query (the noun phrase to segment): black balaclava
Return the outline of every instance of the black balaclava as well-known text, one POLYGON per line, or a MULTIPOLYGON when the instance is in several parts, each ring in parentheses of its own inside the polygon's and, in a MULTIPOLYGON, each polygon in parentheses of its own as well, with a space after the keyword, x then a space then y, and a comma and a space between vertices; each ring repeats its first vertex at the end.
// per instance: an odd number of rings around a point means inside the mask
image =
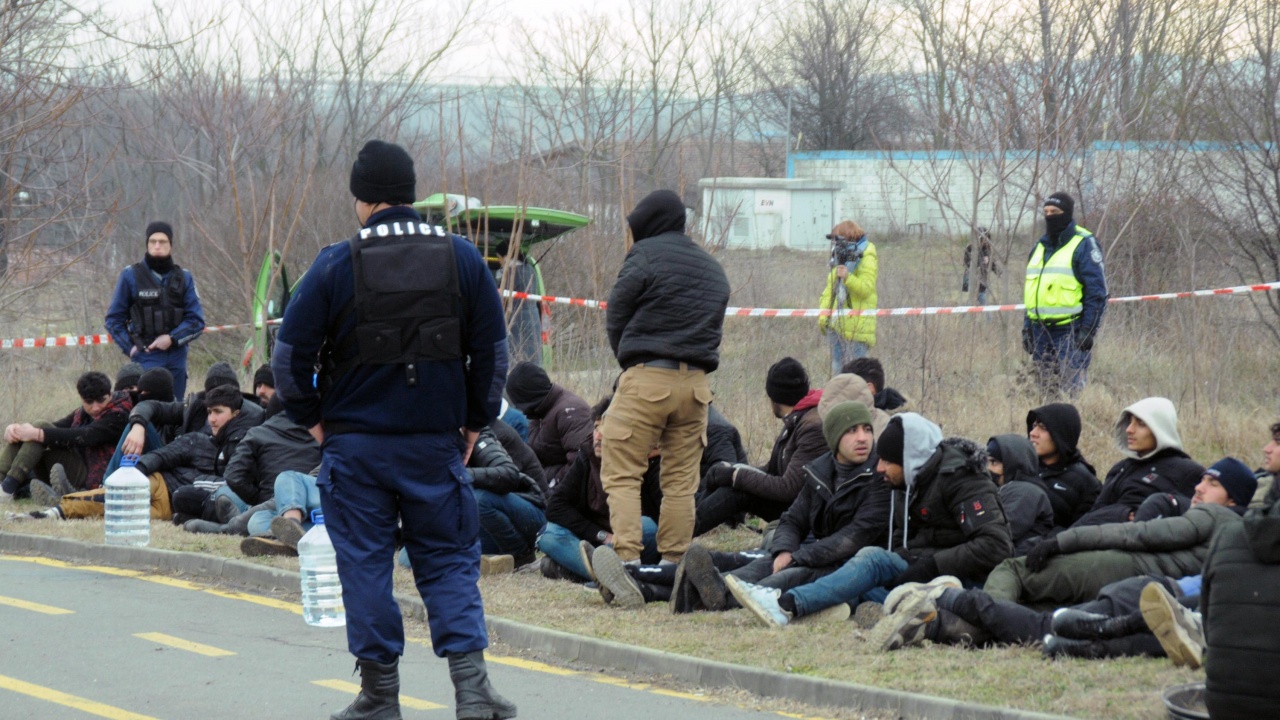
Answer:
POLYGON ((634 241, 639 241, 668 232, 684 232, 686 221, 686 211, 684 203, 675 192, 668 190, 659 190, 651 193, 641 200, 626 218, 634 241))
POLYGON ((173 230, 169 223, 161 221, 153 221, 147 225, 144 239, 149 241, 150 236, 158 232, 165 234, 171 243, 171 254, 162 258, 153 257, 148 252, 144 257, 144 261, 147 267, 162 276, 172 270, 174 263, 172 256, 173 230))
POLYGON ((1043 205, 1057 207, 1062 210, 1062 214, 1046 217, 1046 228, 1050 242, 1056 242, 1060 234, 1073 223, 1074 200, 1069 194, 1059 191, 1047 197, 1043 205))

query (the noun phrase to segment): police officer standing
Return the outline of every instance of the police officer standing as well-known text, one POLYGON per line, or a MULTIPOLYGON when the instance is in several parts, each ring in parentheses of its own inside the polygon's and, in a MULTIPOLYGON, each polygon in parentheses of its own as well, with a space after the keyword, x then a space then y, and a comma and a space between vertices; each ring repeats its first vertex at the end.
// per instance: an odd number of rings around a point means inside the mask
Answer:
POLYGON ((1108 296, 1104 274, 1103 257, 1098 242, 1090 231, 1076 224, 1073 219, 1074 199, 1065 192, 1056 192, 1043 201, 1047 233, 1033 246, 1027 265, 1024 292, 1026 314, 1022 334, 1023 348, 1032 358, 1042 392, 1050 396, 1066 392, 1074 397, 1084 387, 1095 336, 1100 327, 1108 296))
POLYGON ((121 272, 105 320, 106 327, 116 345, 132 360, 146 369, 161 367, 168 369, 173 377, 175 398, 184 398, 187 379, 187 345, 200 336, 205 327, 202 307, 191 273, 175 264, 172 257, 173 229, 169 223, 156 221, 146 227, 147 251, 143 261, 127 267, 121 272))
POLYGON ((491 275, 474 245, 427 224, 409 205, 415 198, 414 162, 402 147, 373 139, 362 148, 351 169, 350 184, 361 229, 352 239, 324 248, 302 280, 284 316, 272 362, 277 390, 290 417, 310 430, 324 448, 318 483, 326 525, 335 547, 346 613, 348 644, 361 674, 361 693, 333 719, 400 718, 398 661, 404 646, 402 618, 391 592, 396 527, 400 524, 416 582, 427 608, 434 652, 448 660, 460 720, 516 717, 516 708, 490 687, 483 652, 488 642, 478 581, 480 564, 477 505, 464 464, 478 435, 497 415, 508 361, 502 305, 491 275))

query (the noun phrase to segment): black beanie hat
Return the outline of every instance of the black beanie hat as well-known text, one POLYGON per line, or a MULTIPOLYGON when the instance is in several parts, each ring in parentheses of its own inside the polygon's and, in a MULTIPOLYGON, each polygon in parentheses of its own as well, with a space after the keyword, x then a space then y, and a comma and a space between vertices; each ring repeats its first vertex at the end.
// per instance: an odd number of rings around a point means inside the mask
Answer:
POLYGON ((990 438, 986 448, 986 452, 989 458, 998 462, 1003 462, 1002 450, 1000 444, 995 437, 990 438))
POLYGON ((765 387, 766 393, 770 400, 783 406, 794 406, 810 391, 810 382, 804 367, 792 357, 784 357, 770 367, 767 373, 765 387))
POLYGON ((1255 475, 1244 463, 1232 457, 1228 457, 1220 460, 1206 470, 1205 474, 1213 477, 1218 480, 1236 506, 1245 507, 1251 502, 1257 490, 1257 480, 1255 475))
POLYGON ((144 371, 141 365, 135 362, 129 362, 122 366, 119 370, 116 377, 116 382, 113 390, 117 392, 123 390, 124 388, 137 386, 139 379, 144 371))
POLYGON ((901 418, 895 415, 889 422, 881 433, 876 443, 876 450, 880 458, 892 464, 903 465, 904 459, 904 430, 901 418))
POLYGON ((217 362, 210 367, 206 375, 205 382, 205 390, 208 391, 220 385, 235 385, 238 389, 239 383, 239 379, 229 364, 225 362, 217 362))
POLYGON ((1070 194, 1060 191, 1052 194, 1045 199, 1044 206, 1055 206, 1062 210, 1065 217, 1070 218, 1073 216, 1074 204, 1074 200, 1070 194))
POLYGON ((512 404, 519 410, 532 418, 531 414, 542 402, 551 391, 552 384, 545 370, 534 363, 526 361, 518 364, 512 369, 507 378, 506 393, 512 404))
POLYGON ((657 190, 644 197, 626 218, 633 240, 639 241, 668 232, 684 232, 687 217, 685 205, 679 195, 670 190, 657 190))
POLYGON ((171 373, 167 368, 157 367, 145 371, 139 378, 137 382, 138 392, 141 399, 155 400, 163 402, 172 402, 174 398, 174 381, 171 373))
POLYGON ((206 391, 204 402, 206 407, 223 406, 227 407, 233 411, 238 411, 243 407, 244 397, 237 386, 225 384, 214 387, 206 391))
POLYGON ((255 389, 261 385, 267 385, 268 387, 275 388, 274 374, 270 364, 264 364, 257 369, 254 374, 252 387, 255 389))
POLYGON ((148 239, 154 234, 158 232, 166 235, 172 245, 174 235, 172 227, 169 223, 162 221, 153 221, 148 224, 146 228, 146 233, 144 239, 148 239))
POLYGON ((384 203, 395 205, 412 204, 416 198, 416 177, 412 159, 405 149, 398 145, 378 140, 370 140, 364 145, 352 166, 349 185, 351 194, 357 199, 371 204, 384 203))

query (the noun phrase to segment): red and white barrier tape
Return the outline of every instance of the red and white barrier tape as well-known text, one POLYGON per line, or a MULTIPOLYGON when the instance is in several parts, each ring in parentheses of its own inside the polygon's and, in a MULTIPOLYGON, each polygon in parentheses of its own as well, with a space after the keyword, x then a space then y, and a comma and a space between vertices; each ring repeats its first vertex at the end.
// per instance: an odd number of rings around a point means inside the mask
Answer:
MULTIPOLYGON (((897 316, 944 315, 1005 312, 1026 310, 1023 304, 901 308, 890 308, 858 311, 850 310, 839 314, 849 316, 869 316, 874 317, 897 316)), ((1215 289, 1109 298, 1108 303, 1126 303, 1187 298, 1247 294, 1280 290, 1280 281, 1215 289)), ((82 346, 111 344, 112 340, 108 334, 40 338, 0 339, 0 349, 82 346)), ((780 318, 812 318, 832 315, 834 311, 827 309, 790 309, 727 307, 725 316, 780 318)), ((503 291, 504 296, 550 303, 604 309, 608 305, 604 301, 507 291, 503 291)), ((250 327, 253 323, 207 326, 205 332, 216 332, 250 327)), ((268 324, 279 324, 280 320, 271 320, 268 324)))

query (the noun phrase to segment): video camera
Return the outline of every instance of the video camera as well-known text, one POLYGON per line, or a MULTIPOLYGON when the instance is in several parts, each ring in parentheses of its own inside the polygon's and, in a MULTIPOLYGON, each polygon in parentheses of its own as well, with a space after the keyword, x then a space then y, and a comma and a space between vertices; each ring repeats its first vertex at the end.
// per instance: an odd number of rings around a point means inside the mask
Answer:
POLYGON ((825 237, 832 242, 832 250, 829 262, 829 266, 833 268, 850 263, 856 264, 861 260, 863 252, 857 248, 859 239, 829 234, 825 237))

